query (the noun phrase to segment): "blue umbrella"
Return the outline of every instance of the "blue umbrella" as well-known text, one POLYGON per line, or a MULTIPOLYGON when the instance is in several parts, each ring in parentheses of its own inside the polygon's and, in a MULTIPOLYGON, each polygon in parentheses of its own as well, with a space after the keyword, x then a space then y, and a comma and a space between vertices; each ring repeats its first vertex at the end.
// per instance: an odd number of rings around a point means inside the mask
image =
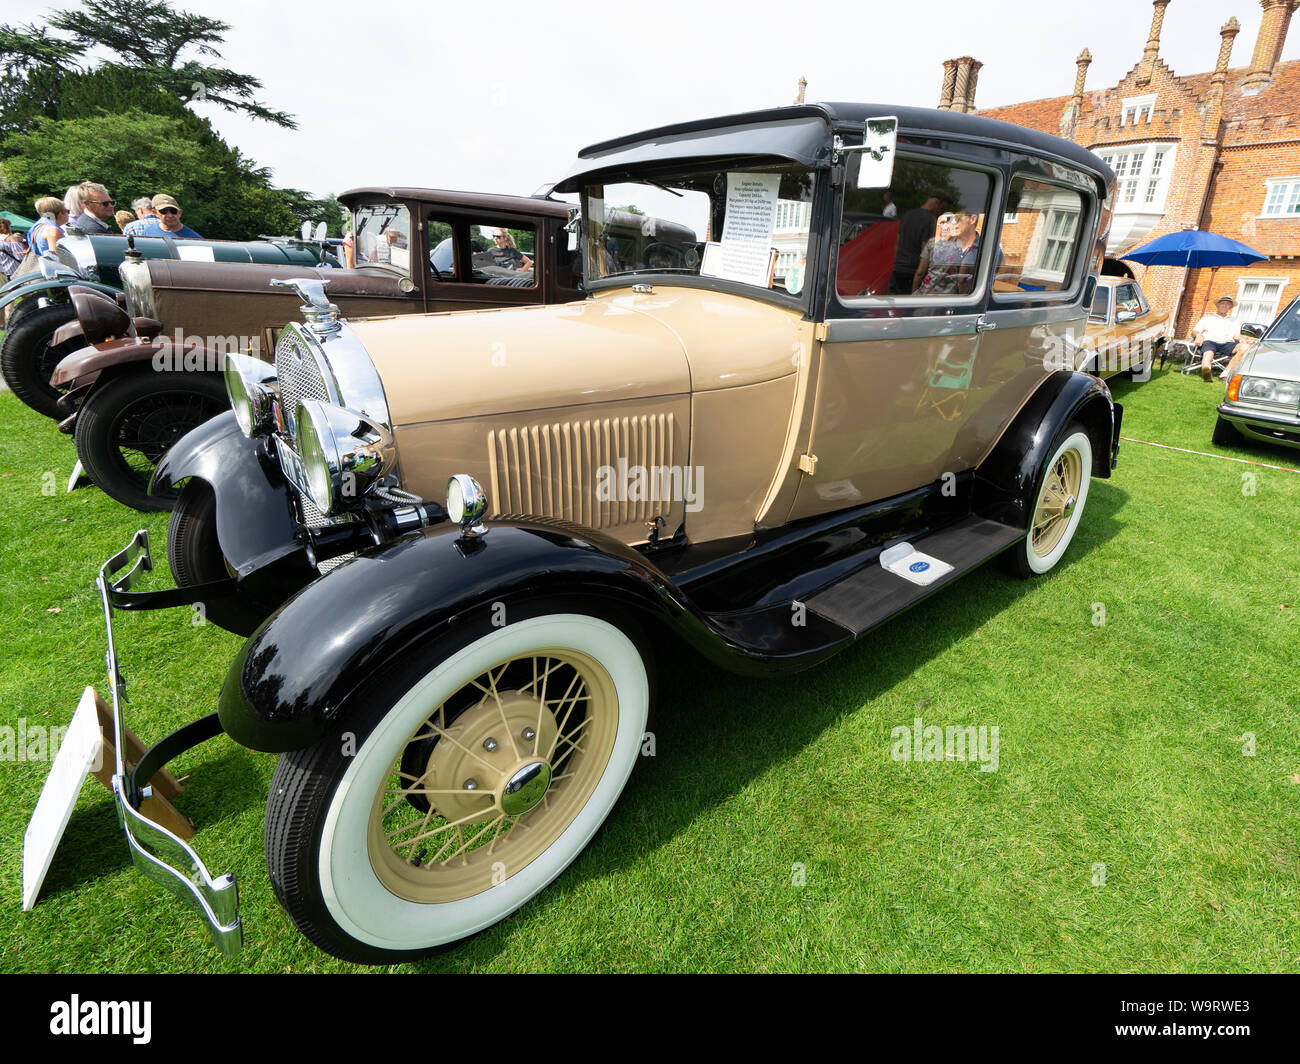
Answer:
POLYGON ((1247 245, 1211 232, 1196 230, 1186 230, 1165 235, 1121 256, 1121 259, 1147 265, 1168 265, 1196 268, 1230 265, 1247 265, 1268 258, 1247 245))
POLYGON ((1216 267, 1227 265, 1248 266, 1268 257, 1244 244, 1212 232, 1197 230, 1185 230, 1164 235, 1120 257, 1121 259, 1145 265, 1167 265, 1184 267, 1183 281, 1180 286, 1172 321, 1177 321, 1186 284, 1186 271, 1193 268, 1216 267))

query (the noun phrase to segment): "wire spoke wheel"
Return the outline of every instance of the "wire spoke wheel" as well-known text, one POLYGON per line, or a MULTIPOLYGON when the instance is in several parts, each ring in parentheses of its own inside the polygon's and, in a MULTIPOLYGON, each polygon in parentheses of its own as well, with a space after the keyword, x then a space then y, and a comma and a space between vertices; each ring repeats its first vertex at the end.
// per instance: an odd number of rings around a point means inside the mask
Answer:
MULTIPOLYGON (((330 736, 282 756, 267 799, 267 868, 278 899, 300 929, 334 956, 373 963, 409 959, 486 929, 532 899, 571 864, 608 816, 640 756, 650 702, 649 647, 636 632, 601 617, 568 608, 568 599, 536 599, 512 609, 510 622, 497 627, 480 615, 371 679, 330 736)), ((321 588, 350 570, 343 569, 313 587, 321 588)))
POLYGON ((1060 433, 1040 476, 1033 495, 1025 500, 1029 512, 1026 532, 1017 548, 1004 553, 1002 564, 1018 577, 1027 578, 1048 573, 1060 562, 1074 537, 1085 507, 1091 482, 1093 454, 1090 436, 1082 425, 1073 422, 1060 433))
POLYGON ((223 384, 216 375, 204 373, 158 373, 151 370, 139 370, 124 374, 94 389, 78 412, 75 431, 78 455, 92 481, 114 499, 140 510, 170 509, 175 499, 175 492, 151 496, 148 489, 155 469, 166 452, 183 436, 228 408, 223 384))
POLYGON ((1032 535, 1032 549, 1041 557, 1047 557, 1061 541, 1078 500, 1083 474, 1082 458, 1076 449, 1061 454, 1050 468, 1037 504, 1032 535))
POLYGON ((412 734, 390 768, 386 786, 375 797, 368 833, 369 856, 376 875, 394 894, 415 902, 451 902, 485 890, 523 868, 555 842, 589 798, 607 762, 617 726, 617 706, 610 677, 596 662, 574 651, 556 651, 507 660, 487 670, 434 709, 412 734))

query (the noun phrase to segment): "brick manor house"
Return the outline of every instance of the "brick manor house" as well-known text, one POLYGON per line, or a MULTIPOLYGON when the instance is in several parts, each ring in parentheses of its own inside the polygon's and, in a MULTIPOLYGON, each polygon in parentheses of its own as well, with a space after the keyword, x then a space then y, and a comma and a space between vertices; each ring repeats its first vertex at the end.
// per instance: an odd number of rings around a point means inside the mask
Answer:
MULTIPOLYGON (((1289 25, 1300 0, 1260 0, 1263 21, 1248 65, 1232 67, 1231 56, 1240 25, 1231 17, 1221 29, 1217 64, 1212 72, 1179 76, 1159 58, 1160 34, 1169 0, 1155 0, 1151 28, 1142 58, 1115 87, 1084 91, 1091 54, 1085 49, 1078 59, 1073 94, 977 111, 973 102, 980 63, 969 57, 945 61, 940 108, 971 112, 1070 138, 1104 158, 1117 173, 1118 185, 1107 254, 1115 256, 1168 232, 1197 228, 1237 239, 1269 257, 1253 266, 1191 270, 1182 297, 1174 334, 1185 337, 1213 298, 1226 292, 1236 295, 1238 320, 1267 322, 1300 291, 1300 62, 1279 62, 1289 25)), ((1163 312, 1180 304, 1183 269, 1125 264, 1141 282, 1153 305, 1163 312)))

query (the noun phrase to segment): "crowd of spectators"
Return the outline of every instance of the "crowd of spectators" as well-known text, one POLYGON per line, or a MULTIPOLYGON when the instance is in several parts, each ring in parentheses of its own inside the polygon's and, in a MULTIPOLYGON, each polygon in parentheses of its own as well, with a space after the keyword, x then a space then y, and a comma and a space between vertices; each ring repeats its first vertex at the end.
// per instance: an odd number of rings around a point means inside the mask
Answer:
POLYGON ((178 239, 199 239, 202 235, 182 222, 182 209, 175 197, 164 193, 136 198, 131 204, 132 210, 115 210, 116 202, 106 187, 100 183, 87 181, 70 186, 63 197, 45 196, 33 202, 37 219, 25 235, 14 231, 10 222, 0 219, 0 274, 7 278, 34 268, 36 259, 55 250, 60 240, 70 232, 89 236, 119 233, 139 237, 170 237, 178 239))

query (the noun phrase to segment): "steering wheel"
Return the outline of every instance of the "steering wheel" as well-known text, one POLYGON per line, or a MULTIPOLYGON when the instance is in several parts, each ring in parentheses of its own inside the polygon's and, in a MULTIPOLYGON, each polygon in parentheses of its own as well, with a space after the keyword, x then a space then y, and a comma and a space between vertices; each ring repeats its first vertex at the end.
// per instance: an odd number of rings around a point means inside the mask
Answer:
POLYGON ((684 268, 682 248, 663 242, 653 242, 646 245, 643 251, 643 258, 648 268, 652 255, 659 254, 667 256, 674 264, 664 268, 675 269, 684 268))

